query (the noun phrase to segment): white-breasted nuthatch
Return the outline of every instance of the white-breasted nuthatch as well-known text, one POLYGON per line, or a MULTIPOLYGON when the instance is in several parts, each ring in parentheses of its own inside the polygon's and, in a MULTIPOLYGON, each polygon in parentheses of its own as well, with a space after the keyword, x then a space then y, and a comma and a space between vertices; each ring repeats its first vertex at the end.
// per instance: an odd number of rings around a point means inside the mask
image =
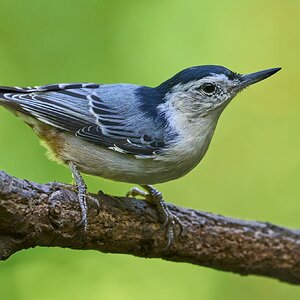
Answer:
POLYGON ((30 125, 52 152, 57 160, 70 166, 78 191, 78 196, 82 214, 81 222, 87 227, 86 187, 79 171, 117 181, 139 184, 147 192, 134 188, 127 194, 133 196, 140 195, 156 204, 163 219, 163 226, 167 228, 168 241, 167 248, 174 238, 174 223, 181 225, 179 220, 170 212, 161 195, 151 184, 166 182, 181 177, 193 169, 202 159, 208 148, 220 115, 229 102, 243 89, 276 73, 281 68, 275 68, 244 75, 237 74, 222 66, 207 65, 187 68, 155 88, 130 84, 104 84, 84 83, 56 84, 25 88, 15 87, 0 87, 0 104, 12 111, 30 125))

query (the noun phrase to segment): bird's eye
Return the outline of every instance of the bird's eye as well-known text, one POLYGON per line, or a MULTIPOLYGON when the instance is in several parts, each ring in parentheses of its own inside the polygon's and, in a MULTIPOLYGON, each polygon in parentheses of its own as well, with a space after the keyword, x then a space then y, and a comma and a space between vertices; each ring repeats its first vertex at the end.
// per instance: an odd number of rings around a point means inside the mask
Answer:
POLYGON ((200 88, 203 92, 209 95, 211 95, 215 92, 216 88, 216 86, 214 84, 210 83, 204 83, 200 88))

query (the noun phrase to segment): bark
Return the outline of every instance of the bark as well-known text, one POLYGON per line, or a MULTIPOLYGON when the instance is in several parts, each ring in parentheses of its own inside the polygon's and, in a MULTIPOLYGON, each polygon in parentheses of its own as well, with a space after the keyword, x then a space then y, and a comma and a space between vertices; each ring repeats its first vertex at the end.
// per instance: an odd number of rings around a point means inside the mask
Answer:
POLYGON ((294 284, 300 284, 300 231, 288 229, 267 223, 251 221, 244 221, 204 212, 183 208, 169 204, 169 208, 180 219, 184 226, 184 231, 175 241, 169 249, 163 250, 167 242, 165 231, 160 228, 159 216, 154 207, 145 201, 107 195, 101 192, 97 195, 90 195, 99 200, 100 206, 99 214, 97 206, 90 198, 88 205, 89 213, 89 224, 86 234, 76 224, 80 218, 80 212, 75 192, 58 183, 39 184, 15 178, 5 173, 0 171, 0 259, 4 260, 19 250, 37 246, 56 246, 77 249, 92 249, 105 252, 129 254, 142 257, 161 258, 167 260, 179 262, 185 262, 240 274, 245 275, 250 274, 261 275, 274 278, 294 284))

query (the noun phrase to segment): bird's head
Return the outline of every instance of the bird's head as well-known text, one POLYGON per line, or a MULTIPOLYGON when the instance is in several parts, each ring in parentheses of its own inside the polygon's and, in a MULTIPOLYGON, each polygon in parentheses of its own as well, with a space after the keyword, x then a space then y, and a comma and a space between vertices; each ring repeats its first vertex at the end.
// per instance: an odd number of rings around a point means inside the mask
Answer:
POLYGON ((243 75, 233 72, 225 67, 212 65, 207 65, 205 66, 197 66, 186 69, 178 73, 168 80, 164 82, 155 89, 159 90, 164 96, 164 101, 180 112, 189 114, 193 116, 206 115, 212 112, 220 111, 221 112, 236 94, 248 86, 264 79, 274 74, 280 70, 280 68, 269 69, 249 74, 243 75))

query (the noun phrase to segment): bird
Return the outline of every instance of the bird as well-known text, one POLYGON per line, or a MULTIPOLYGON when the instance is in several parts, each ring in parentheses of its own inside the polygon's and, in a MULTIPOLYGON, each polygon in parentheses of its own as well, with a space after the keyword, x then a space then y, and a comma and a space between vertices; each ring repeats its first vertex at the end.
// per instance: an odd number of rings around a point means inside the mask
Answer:
POLYGON ((141 188, 132 188, 126 196, 141 196, 155 205, 161 217, 162 227, 166 229, 167 248, 173 243, 178 227, 182 230, 182 223, 170 210, 162 195, 153 185, 177 179, 187 174, 202 160, 208 149, 221 113, 236 95, 247 87, 277 73, 282 68, 273 68, 243 75, 217 65, 203 65, 184 69, 169 79, 154 87, 130 84, 62 83, 22 88, 21 87, 0 86, 0 105, 12 112, 30 126, 43 142, 57 161, 69 166, 74 179, 81 212, 80 223, 85 231, 88 225, 87 210, 87 187, 82 177, 81 173, 97 176, 116 181, 138 184, 141 188))

